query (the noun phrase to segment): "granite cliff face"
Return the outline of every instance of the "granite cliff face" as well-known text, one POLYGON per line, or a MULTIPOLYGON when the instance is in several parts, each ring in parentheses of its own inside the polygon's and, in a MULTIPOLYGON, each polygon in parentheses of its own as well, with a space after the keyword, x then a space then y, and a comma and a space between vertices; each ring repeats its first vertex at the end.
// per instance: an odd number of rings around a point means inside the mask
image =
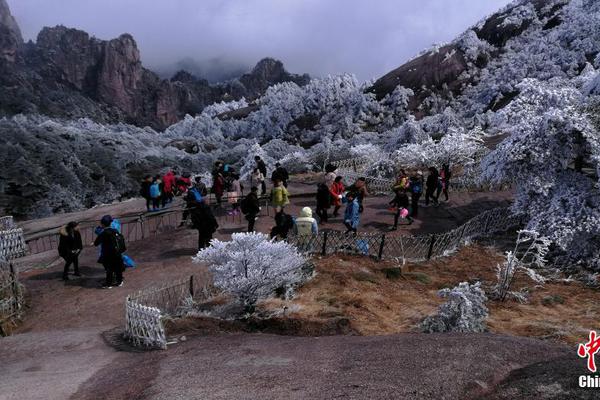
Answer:
POLYGON ((11 115, 19 113, 38 113, 51 116, 69 118, 88 117, 100 122, 125 122, 141 126, 149 125, 157 129, 162 129, 180 120, 187 114, 195 115, 208 105, 225 100, 260 97, 270 85, 291 80, 303 85, 311 79, 306 75, 298 76, 287 73, 281 62, 270 59, 261 60, 251 72, 225 84, 211 85, 206 81, 181 71, 170 80, 163 80, 142 65, 139 50, 133 37, 127 33, 109 41, 99 40, 80 30, 59 26, 43 29, 39 34, 35 43, 23 43, 19 28, 5 0, 0 0, 0 98, 0 115, 11 115))

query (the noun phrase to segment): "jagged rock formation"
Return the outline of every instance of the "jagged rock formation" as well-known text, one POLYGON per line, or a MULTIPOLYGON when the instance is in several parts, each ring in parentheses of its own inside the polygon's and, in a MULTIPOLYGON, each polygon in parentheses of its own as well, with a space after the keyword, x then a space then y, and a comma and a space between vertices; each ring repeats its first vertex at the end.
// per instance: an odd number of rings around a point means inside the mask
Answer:
POLYGON ((271 85, 286 81, 293 81, 303 85, 309 81, 308 75, 298 76, 287 73, 279 61, 269 59, 261 60, 252 71, 229 83, 211 86, 206 81, 180 71, 170 80, 163 80, 142 66, 139 50, 133 37, 127 33, 106 42, 92 37, 85 32, 60 26, 42 29, 35 43, 24 44, 17 23, 12 16, 5 0, 0 1, 0 115, 11 115, 19 113, 38 113, 59 117, 88 117, 100 122, 125 122, 141 126, 149 125, 157 129, 163 129, 180 120, 187 114, 195 115, 208 105, 225 100, 259 97, 271 85))
POLYGON ((21 33, 17 23, 11 13, 5 0, 0 0, 0 59, 10 62, 15 62, 18 48, 22 45, 23 41, 21 33))
POLYGON ((413 90, 414 94, 410 102, 410 108, 418 118, 429 114, 431 110, 422 103, 429 95, 434 94, 447 98, 461 94, 466 86, 474 82, 480 69, 485 67, 491 60, 503 54, 506 43, 526 31, 537 18, 548 21, 544 29, 548 29, 560 23, 560 11, 569 1, 549 2, 545 0, 530 0, 524 4, 532 3, 536 13, 528 14, 526 9, 520 2, 515 2, 503 10, 489 17, 472 30, 475 34, 477 39, 490 47, 490 52, 477 54, 474 59, 470 59, 472 55, 466 54, 469 45, 461 46, 460 42, 451 44, 426 52, 378 79, 369 90, 376 94, 377 98, 381 99, 392 93, 398 85, 413 90))

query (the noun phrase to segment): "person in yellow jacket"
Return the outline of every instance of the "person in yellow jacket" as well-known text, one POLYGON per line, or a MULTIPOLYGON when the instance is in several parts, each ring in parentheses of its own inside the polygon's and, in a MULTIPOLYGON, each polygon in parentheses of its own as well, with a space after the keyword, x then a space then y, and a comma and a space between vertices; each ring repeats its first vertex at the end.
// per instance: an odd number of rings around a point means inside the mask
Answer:
POLYGON ((280 210, 290 203, 289 200, 289 194, 287 190, 283 185, 281 180, 274 180, 274 186, 271 191, 271 204, 275 209, 280 210))
POLYGON ((312 216, 312 210, 308 207, 304 207, 301 211, 299 217, 295 219, 294 231, 296 235, 301 236, 309 235, 314 234, 318 234, 318 228, 317 221, 312 216))

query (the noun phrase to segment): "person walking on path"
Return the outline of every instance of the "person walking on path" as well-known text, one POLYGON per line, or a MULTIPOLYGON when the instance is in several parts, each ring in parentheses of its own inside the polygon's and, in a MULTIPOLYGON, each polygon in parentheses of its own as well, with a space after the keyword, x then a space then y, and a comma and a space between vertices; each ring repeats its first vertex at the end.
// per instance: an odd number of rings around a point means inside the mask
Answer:
POLYGON ((277 210, 282 209, 289 204, 289 193, 280 180, 274 181, 274 186, 271 191, 271 203, 273 207, 277 210))
POLYGON ((209 206, 202 202, 196 202, 191 212, 192 227, 198 231, 198 249, 200 250, 210 246, 210 242, 219 226, 209 206))
POLYGON ((330 190, 333 206, 334 206, 333 217, 338 217, 339 213, 339 208, 340 210, 342 204, 342 200, 345 189, 344 185, 342 181, 344 179, 340 176, 337 176, 334 181, 330 188, 330 190))
POLYGON ((282 181, 284 187, 287 188, 288 186, 289 174, 286 168, 282 167, 280 163, 278 161, 275 165, 275 170, 273 171, 271 179, 274 181, 274 180, 278 180, 282 181))
POLYGON ((69 222, 66 226, 62 227, 59 232, 59 241, 58 252, 60 256, 65 260, 65 264, 62 279, 66 281, 69 280, 68 275, 71 264, 73 265, 74 271, 73 275, 80 277, 78 258, 83 248, 81 235, 79 231, 77 222, 69 222))
POLYGON ((152 209, 152 199, 150 195, 150 187, 152 184, 152 179, 150 175, 146 175, 142 181, 141 183, 140 194, 145 200, 146 201, 146 205, 147 211, 151 211, 152 209))
POLYGON ((408 189, 409 185, 409 178, 405 171, 404 170, 400 170, 400 172, 393 187, 394 194, 395 193, 399 190, 404 190, 408 189))
POLYGON ((346 196, 347 206, 344 215, 344 224, 347 229, 346 233, 352 232, 356 234, 360 221, 360 205, 357 198, 356 194, 350 191, 346 196))
POLYGON ((359 213, 362 213, 364 209, 364 199, 368 196, 368 192, 366 182, 366 178, 360 176, 350 190, 356 193, 356 199, 359 204, 359 213))
POLYGON ((452 175, 448 164, 444 164, 442 167, 440 171, 440 177, 442 185, 442 191, 445 197, 445 201, 448 202, 449 200, 448 191, 450 184, 451 175, 452 175))
POLYGON ((215 196, 217 205, 219 208, 221 205, 222 199, 225 189, 225 181, 223 176, 221 172, 217 172, 217 173, 213 181, 213 183, 212 190, 215 196))
POLYGON ((265 180, 267 176, 267 170, 265 162, 262 160, 260 156, 255 156, 256 167, 261 173, 265 178, 261 183, 261 195, 265 195, 266 193, 266 184, 265 180))
POLYGON ((256 186, 252 186, 250 193, 241 201, 241 210, 245 217, 248 222, 248 232, 254 232, 254 226, 260 212, 260 208, 258 196, 258 189, 256 186))
POLYGON ((409 188, 411 195, 411 217, 415 218, 418 216, 419 202, 420 198, 422 194, 424 185, 423 178, 423 173, 420 171, 418 171, 416 176, 410 177, 410 188, 409 188))
POLYGON ((320 183, 317 190, 316 199, 317 204, 316 213, 319 218, 321 223, 328 223, 328 210, 331 205, 331 194, 329 189, 325 183, 320 183))
POLYGON ((156 176, 152 181, 152 182, 149 189, 150 196, 152 203, 152 210, 157 212, 160 208, 161 192, 161 181, 159 176, 156 176))
POLYGON ((163 208, 168 204, 172 202, 174 195, 174 191, 176 187, 176 176, 173 170, 169 170, 163 177, 162 181, 163 185, 162 195, 162 204, 163 208))
POLYGON ((202 197, 206 197, 208 193, 208 191, 206 185, 202 180, 202 176, 196 176, 194 179, 194 183, 193 188, 194 188, 200 193, 202 197))
POLYGON ((264 183, 265 177, 259 169, 260 168, 254 168, 250 178, 250 186, 252 187, 254 186, 263 188, 261 187, 264 183))
POLYGON ((102 230, 94 242, 94 246, 101 246, 100 257, 98 261, 103 265, 106 273, 106 279, 103 288, 110 288, 123 285, 123 276, 124 266, 122 256, 126 249, 124 236, 111 226, 113 219, 110 215, 104 215, 100 222, 101 226, 96 229, 102 230))
POLYGON ((240 212, 239 206, 240 198, 243 194, 243 186, 241 185, 240 178, 239 174, 233 173, 231 177, 232 178, 228 194, 228 201, 232 206, 231 215, 238 215, 240 212))
POLYGON ((395 208, 394 224, 391 230, 397 230, 399 218, 401 217, 407 219, 409 223, 409 225, 413 223, 413 219, 409 214, 409 199, 407 194, 405 190, 397 190, 394 199, 388 204, 395 208))
POLYGON ((295 219, 294 230, 296 235, 301 236, 307 236, 312 234, 317 235, 318 233, 318 225, 316 220, 312 216, 312 210, 308 207, 304 207, 301 211, 299 217, 295 219))
POLYGON ((428 206, 431 198, 433 201, 434 205, 438 205, 438 201, 435 195, 437 189, 439 181, 439 173, 435 167, 429 167, 429 174, 426 181, 425 205, 428 206))

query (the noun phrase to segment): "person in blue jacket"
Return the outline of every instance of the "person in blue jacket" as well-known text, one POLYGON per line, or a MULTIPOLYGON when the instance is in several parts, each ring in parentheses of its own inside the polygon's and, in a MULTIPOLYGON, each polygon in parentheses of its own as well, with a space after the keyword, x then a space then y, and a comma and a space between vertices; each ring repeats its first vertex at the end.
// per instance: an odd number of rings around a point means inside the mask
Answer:
POLYGON ((359 225, 360 219, 360 210, 359 212, 360 205, 357 199, 357 195, 353 192, 346 193, 346 200, 347 204, 346 209, 344 215, 344 224, 347 229, 346 233, 352 232, 356 233, 359 225))

